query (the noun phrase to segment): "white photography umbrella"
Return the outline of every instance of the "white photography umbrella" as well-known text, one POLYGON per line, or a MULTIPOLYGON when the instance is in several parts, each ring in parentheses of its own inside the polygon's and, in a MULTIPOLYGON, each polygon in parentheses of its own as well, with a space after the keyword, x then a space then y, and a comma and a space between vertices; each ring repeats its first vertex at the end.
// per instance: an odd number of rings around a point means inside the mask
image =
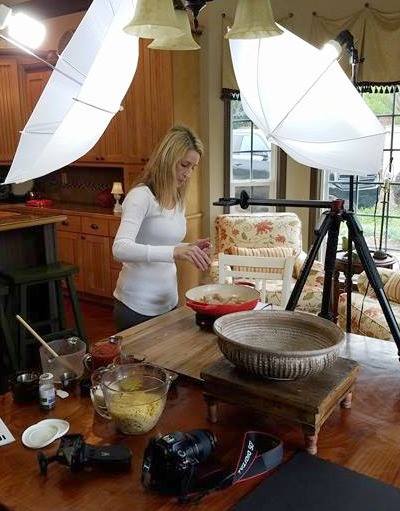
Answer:
POLYGON ((138 58, 138 38, 127 34, 122 30, 130 21, 134 13, 136 0, 94 0, 61 56, 35 108, 24 129, 10 170, 5 183, 19 182, 45 175, 73 162, 88 152, 99 139, 116 113, 120 110, 120 105, 135 74, 138 58))
POLYGON ((357 91, 334 58, 326 52, 314 47, 281 26, 283 35, 255 40, 230 40, 232 59, 244 109, 249 118, 277 145, 298 162, 311 167, 348 174, 377 174, 382 168, 384 137, 384 129, 357 91))

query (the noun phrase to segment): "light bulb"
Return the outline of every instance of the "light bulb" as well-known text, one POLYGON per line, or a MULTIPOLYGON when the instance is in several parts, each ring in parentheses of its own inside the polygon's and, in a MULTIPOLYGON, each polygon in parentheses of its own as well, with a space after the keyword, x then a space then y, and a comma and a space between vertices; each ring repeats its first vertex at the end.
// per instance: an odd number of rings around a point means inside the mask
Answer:
POLYGON ((336 59, 341 55, 342 51, 342 46, 335 40, 331 40, 324 44, 324 45, 321 49, 321 50, 325 55, 331 59, 336 59))
POLYGON ((46 31, 44 24, 23 13, 18 13, 16 14, 12 14, 7 21, 8 31, 9 36, 14 40, 23 45, 33 49, 39 47, 45 39, 46 31))

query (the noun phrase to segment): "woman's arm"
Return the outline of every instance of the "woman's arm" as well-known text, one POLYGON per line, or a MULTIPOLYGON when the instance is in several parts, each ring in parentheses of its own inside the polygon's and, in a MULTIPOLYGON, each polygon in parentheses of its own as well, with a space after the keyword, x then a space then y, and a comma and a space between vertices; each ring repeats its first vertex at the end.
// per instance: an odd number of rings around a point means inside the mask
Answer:
POLYGON ((117 261, 129 263, 138 262, 174 262, 173 254, 175 246, 163 246, 147 245, 136 243, 136 238, 142 223, 150 207, 150 198, 146 190, 142 187, 138 187, 129 192, 124 201, 122 207, 123 208, 121 222, 113 244, 113 256, 117 261))

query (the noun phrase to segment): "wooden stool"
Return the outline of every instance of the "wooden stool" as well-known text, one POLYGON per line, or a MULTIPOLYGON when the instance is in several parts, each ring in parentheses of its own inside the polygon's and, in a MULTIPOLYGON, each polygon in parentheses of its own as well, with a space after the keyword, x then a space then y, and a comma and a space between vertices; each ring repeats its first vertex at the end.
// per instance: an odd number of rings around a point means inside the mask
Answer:
MULTIPOLYGON (((33 324, 33 328, 49 327, 51 333, 44 337, 49 340, 74 334, 79 336, 82 340, 86 340, 78 298, 72 276, 79 271, 77 266, 61 263, 52 264, 24 269, 4 270, 0 272, 0 276, 7 281, 10 287, 10 298, 7 310, 8 316, 14 318, 15 314, 19 314, 25 319, 29 321, 28 314, 28 287, 47 283, 49 291, 49 317, 33 324), (76 329, 65 329, 65 315, 61 284, 64 279, 72 305, 76 329)), ((20 369, 26 369, 27 357, 27 333, 24 327, 15 321, 13 326, 18 338, 19 365, 20 369)))
POLYGON ((13 342, 8 321, 5 313, 6 307, 6 301, 9 294, 9 288, 6 286, 0 283, 0 358, 0 367, 2 372, 7 365, 14 373, 18 367, 18 361, 15 343, 13 342), (3 362, 5 367, 1 367, 3 362), (6 365, 6 358, 8 363, 6 365))
POLYGON ((204 397, 208 406, 208 417, 211 422, 216 422, 218 418, 217 402, 221 401, 236 405, 248 406, 266 415, 301 425, 304 436, 306 450, 311 454, 317 454, 318 432, 339 402, 343 408, 351 408, 352 389, 359 370, 359 365, 354 361, 340 357, 333 366, 318 374, 307 378, 290 381, 265 380, 240 372, 227 359, 220 359, 202 371, 201 376, 204 380, 204 397))

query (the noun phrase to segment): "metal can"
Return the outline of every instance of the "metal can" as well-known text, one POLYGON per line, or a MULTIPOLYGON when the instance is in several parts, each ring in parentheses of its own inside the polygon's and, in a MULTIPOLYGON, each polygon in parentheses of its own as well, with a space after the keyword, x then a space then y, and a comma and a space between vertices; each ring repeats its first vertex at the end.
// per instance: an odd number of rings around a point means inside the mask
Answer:
POLYGON ((55 407, 56 395, 56 390, 54 382, 54 377, 52 373, 43 373, 39 379, 39 395, 40 407, 45 410, 50 410, 55 407))

